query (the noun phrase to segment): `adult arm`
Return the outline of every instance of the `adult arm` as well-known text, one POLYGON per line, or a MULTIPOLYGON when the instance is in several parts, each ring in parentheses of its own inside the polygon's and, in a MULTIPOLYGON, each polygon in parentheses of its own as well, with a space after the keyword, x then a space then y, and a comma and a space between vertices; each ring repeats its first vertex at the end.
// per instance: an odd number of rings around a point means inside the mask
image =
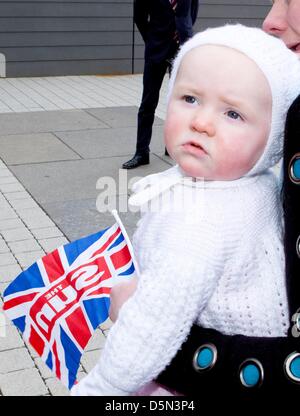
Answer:
POLYGON ((180 44, 184 43, 188 39, 193 36, 193 30, 192 28, 197 16, 197 12, 198 10, 197 6, 198 0, 196 4, 194 0, 178 0, 177 7, 175 13, 175 22, 177 31, 179 35, 180 44))

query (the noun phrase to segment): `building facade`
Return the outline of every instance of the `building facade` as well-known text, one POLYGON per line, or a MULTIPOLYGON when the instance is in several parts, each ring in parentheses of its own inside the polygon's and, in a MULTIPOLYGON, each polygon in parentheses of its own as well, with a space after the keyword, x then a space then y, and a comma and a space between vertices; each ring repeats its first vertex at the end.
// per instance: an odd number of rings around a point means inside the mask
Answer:
MULTIPOLYGON (((142 71, 144 46, 141 38, 133 23, 133 0, 10 0, 6 1, 0 0, 0 76, 14 77, 25 76, 46 76, 100 74, 120 74, 137 73, 142 71)), ((195 27, 196 31, 230 22, 239 22, 253 26, 260 26, 263 19, 270 7, 270 0, 199 0, 199 10, 198 17, 195 27)))

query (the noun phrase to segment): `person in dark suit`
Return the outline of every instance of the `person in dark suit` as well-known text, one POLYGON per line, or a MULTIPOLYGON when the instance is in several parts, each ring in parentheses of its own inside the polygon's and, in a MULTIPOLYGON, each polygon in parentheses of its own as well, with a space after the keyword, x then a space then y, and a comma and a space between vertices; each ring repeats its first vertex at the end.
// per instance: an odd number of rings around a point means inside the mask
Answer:
POLYGON ((145 60, 143 76, 143 91, 142 98, 138 113, 138 118, 136 151, 133 158, 122 165, 123 169, 130 169, 135 168, 141 165, 149 164, 149 147, 151 138, 155 112, 158 102, 160 89, 167 70, 170 70, 171 62, 175 55, 180 45, 193 35, 192 27, 196 20, 198 11, 198 0, 135 0, 134 5, 134 20, 138 28, 145 43, 145 60))

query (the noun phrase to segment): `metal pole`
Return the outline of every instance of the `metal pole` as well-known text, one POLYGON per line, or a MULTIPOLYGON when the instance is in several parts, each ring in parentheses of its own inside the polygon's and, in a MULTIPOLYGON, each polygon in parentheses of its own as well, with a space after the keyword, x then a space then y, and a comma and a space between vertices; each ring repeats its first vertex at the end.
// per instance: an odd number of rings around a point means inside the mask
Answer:
POLYGON ((133 18, 132 19, 132 61, 131 65, 132 69, 132 74, 134 74, 134 70, 135 48, 135 34, 134 11, 134 0, 133 0, 132 5, 133 5, 132 14, 133 18))

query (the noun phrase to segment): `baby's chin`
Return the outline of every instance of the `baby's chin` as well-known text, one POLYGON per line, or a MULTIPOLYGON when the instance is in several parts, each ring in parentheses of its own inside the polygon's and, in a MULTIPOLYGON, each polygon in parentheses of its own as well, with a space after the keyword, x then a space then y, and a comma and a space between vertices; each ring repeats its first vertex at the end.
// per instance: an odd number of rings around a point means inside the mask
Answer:
POLYGON ((202 169, 200 169, 197 167, 193 166, 189 163, 185 163, 184 161, 180 161, 182 162, 178 164, 185 176, 191 177, 203 180, 204 179, 208 179, 204 173, 202 169))

